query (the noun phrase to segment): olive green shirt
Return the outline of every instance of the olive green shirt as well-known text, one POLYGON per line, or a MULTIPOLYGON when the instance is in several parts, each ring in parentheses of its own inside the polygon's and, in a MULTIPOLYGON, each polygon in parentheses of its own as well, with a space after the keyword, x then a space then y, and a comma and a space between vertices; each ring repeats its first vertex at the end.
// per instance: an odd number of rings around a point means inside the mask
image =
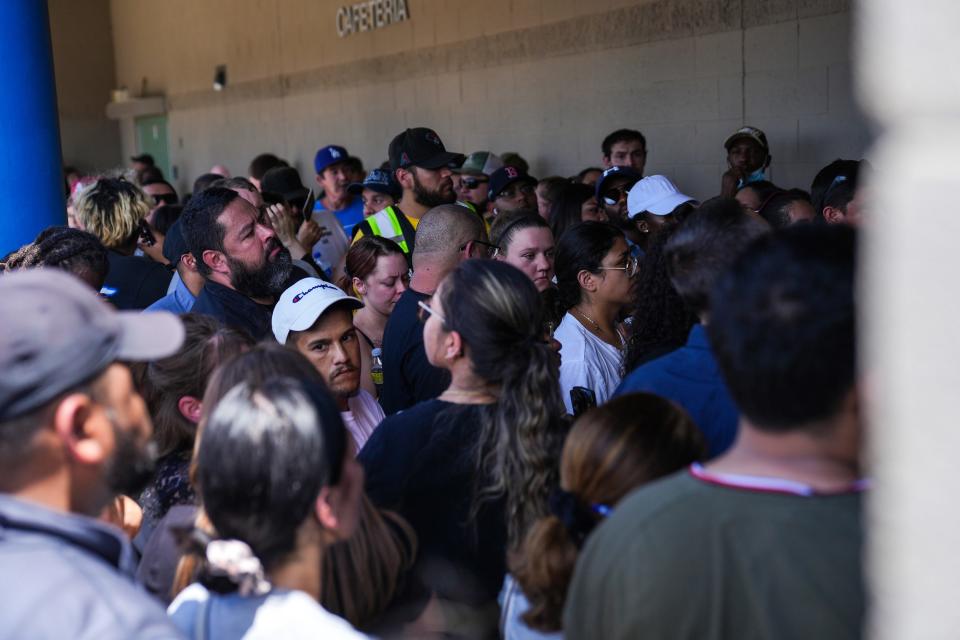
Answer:
POLYGON ((861 493, 854 492, 828 496, 807 496, 726 486, 695 478, 688 469, 637 491, 621 501, 613 515, 591 535, 579 558, 563 616, 566 640, 602 638, 606 640, 665 639, 713 640, 726 639, 830 640, 860 637, 865 605, 861 563, 862 544, 861 493))

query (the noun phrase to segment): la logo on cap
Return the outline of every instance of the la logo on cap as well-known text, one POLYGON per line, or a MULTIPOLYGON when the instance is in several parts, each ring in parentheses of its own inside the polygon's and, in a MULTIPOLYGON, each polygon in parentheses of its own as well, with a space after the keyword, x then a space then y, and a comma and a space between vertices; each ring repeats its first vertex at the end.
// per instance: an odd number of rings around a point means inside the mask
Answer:
POLYGON ((330 152, 331 157, 335 158, 339 158, 341 156, 340 152, 336 149, 331 147, 330 152))
POLYGON ((520 177, 518 171, 513 167, 507 166, 505 170, 507 176, 512 179, 520 177))

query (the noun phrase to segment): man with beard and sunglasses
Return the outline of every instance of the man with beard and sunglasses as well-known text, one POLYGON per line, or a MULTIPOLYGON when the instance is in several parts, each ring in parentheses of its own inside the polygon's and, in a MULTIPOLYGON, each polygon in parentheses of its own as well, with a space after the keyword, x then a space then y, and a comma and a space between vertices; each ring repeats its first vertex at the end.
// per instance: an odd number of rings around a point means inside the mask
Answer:
POLYGON ((264 211, 255 207, 235 191, 224 187, 211 187, 191 198, 182 215, 183 233, 189 250, 194 256, 198 270, 206 281, 191 312, 213 316, 227 325, 245 330, 257 341, 270 335, 273 306, 294 273, 290 253, 282 244, 267 220, 264 211))
POLYGON ((405 130, 392 140, 388 150, 390 166, 397 183, 401 186, 402 194, 399 202, 368 218, 354 227, 353 242, 366 235, 377 235, 389 238, 398 244, 409 259, 414 250, 416 230, 423 215, 433 207, 455 203, 457 198, 452 179, 452 168, 463 164, 464 156, 458 153, 448 152, 438 135, 431 129, 420 127, 405 130))
POLYGON ((154 464, 151 421, 125 361, 144 361, 168 356, 178 349, 185 335, 180 319, 167 312, 147 314, 115 311, 73 275, 53 270, 27 270, 0 277, 0 365, 4 372, 0 384, 0 556, 6 579, 0 582, 0 638, 78 638, 82 637, 179 638, 160 606, 131 582, 136 557, 122 531, 97 519, 117 495, 136 495, 149 478, 154 464))
POLYGON ((316 278, 304 278, 283 292, 275 308, 272 320, 273 335, 278 342, 297 351, 306 357, 319 373, 338 405, 344 425, 353 437, 356 451, 359 451, 386 415, 373 396, 361 387, 361 357, 359 337, 353 322, 353 311, 364 306, 359 299, 349 296, 336 286, 316 278))

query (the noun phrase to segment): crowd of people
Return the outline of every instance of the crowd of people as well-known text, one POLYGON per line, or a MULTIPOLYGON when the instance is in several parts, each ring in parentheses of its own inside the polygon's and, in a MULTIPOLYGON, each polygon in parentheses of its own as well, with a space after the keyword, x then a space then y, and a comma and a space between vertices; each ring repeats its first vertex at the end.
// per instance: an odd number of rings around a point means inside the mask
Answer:
POLYGON ((0 260, 0 466, 0 553, 6 573, 0 638, 539 638, 857 638, 862 634, 866 598, 862 566, 863 423, 856 366, 856 227, 867 220, 858 160, 836 160, 819 171, 808 190, 770 182, 771 151, 763 131, 745 125, 717 144, 729 161, 716 195, 700 203, 663 175, 645 175, 647 144, 639 130, 617 129, 599 144, 599 166, 537 180, 517 153, 451 153, 431 128, 405 129, 386 146, 388 160, 371 171, 339 144, 318 149, 310 188, 296 169, 270 152, 255 157, 242 178, 217 165, 181 197, 148 155, 135 156, 130 169, 92 177, 66 169, 67 225, 49 228, 0 260))

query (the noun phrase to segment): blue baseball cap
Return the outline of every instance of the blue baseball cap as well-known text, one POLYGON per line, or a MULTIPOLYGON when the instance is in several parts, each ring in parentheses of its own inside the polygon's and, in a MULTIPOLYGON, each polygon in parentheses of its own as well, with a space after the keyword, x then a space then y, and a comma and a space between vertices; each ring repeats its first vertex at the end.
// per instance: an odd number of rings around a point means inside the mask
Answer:
POLYGON ((315 156, 314 163, 315 170, 317 174, 321 174, 324 170, 332 164, 347 160, 349 155, 347 151, 344 147, 336 145, 328 145, 318 150, 315 156))
POLYGON ((352 183, 347 188, 348 193, 352 195, 360 195, 364 189, 369 189, 377 192, 383 194, 398 198, 402 195, 402 191, 398 183, 393 180, 391 173, 380 169, 373 169, 367 175, 362 183, 352 183))
POLYGON ((595 195, 599 201, 605 187, 610 181, 616 178, 625 178, 631 181, 631 186, 643 177, 631 167, 617 166, 606 169, 596 183, 595 195))

